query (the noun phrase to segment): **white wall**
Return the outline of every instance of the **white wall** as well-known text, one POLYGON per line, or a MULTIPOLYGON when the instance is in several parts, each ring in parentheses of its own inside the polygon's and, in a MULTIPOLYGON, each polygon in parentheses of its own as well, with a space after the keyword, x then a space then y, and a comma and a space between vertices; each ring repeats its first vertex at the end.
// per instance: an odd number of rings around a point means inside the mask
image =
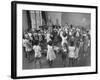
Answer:
POLYGON ((61 12, 53 12, 55 11, 51 12, 53 11, 48 11, 47 13, 51 20, 53 24, 56 24, 57 23, 57 19, 60 26, 61 24, 61 12))
POLYGON ((69 12, 67 13, 62 13, 62 24, 65 25, 66 23, 71 24, 77 26, 82 26, 87 28, 87 26, 88 28, 91 23, 90 20, 91 22, 91 14, 85 13, 73 13, 69 12), (77 20, 76 21, 76 19, 77 19, 77 20))
MULTIPOLYGON (((11 80, 10 75, 11 65, 10 67, 11 63, 11 10, 10 12, 11 8, 11 3, 10 5, 11 1, 10 3, 11 0, 1 0, 0 3, 0 11, 1 9, 0 14, 0 80, 11 80)), ((22 79, 25 80, 42 80, 40 79, 45 80, 100 80, 100 62, 98 63, 98 68, 99 66, 99 74, 83 75, 72 76, 56 77, 41 78, 31 79, 22 79)), ((45 2, 56 3, 71 4, 75 4, 90 5, 98 5, 99 7, 99 15, 100 13, 100 0, 32 0, 30 1, 45 2)), ((98 33, 100 34, 100 27, 98 27, 98 33)), ((100 36, 99 37, 98 39, 99 43, 97 44, 100 44, 100 40, 100 36)), ((100 22, 100 15, 98 17, 100 22)), ((98 54, 98 58, 99 56, 100 57, 100 55, 100 54, 98 54)), ((98 53, 100 53, 100 49, 99 48, 99 52, 98 53)), ((23 1, 27 1, 25 0, 20 0, 23 1)), ((97 24, 100 26, 100 23, 97 24)), ((100 47, 100 45, 98 46, 100 47)), ((99 59, 99 62, 100 59, 100 58, 99 59)))

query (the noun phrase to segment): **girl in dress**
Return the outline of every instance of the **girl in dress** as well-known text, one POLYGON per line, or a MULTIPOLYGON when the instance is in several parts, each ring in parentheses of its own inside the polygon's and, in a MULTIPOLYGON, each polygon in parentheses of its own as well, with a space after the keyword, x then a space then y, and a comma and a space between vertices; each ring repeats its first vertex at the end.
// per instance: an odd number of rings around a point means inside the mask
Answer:
POLYGON ((33 34, 29 32, 27 33, 29 37, 29 40, 33 40, 32 35, 33 34))
POLYGON ((42 35, 40 31, 38 34, 38 35, 40 46, 42 42, 42 35))
POLYGON ((49 41, 51 41, 51 36, 50 32, 47 32, 46 39, 48 44, 49 41))
POLYGON ((65 68, 66 66, 66 59, 68 52, 68 45, 64 43, 63 47, 62 48, 62 62, 64 66, 65 68))
POLYGON ((52 65, 53 61, 57 58, 56 57, 52 44, 52 41, 49 41, 47 47, 47 59, 50 67, 52 67, 52 65))
POLYGON ((74 62, 76 66, 79 60, 79 54, 80 46, 80 42, 78 41, 74 44, 76 44, 75 47, 75 57, 74 62))
POLYGON ((25 38, 23 40, 23 46, 25 50, 25 57, 28 58, 29 62, 30 60, 30 55, 32 52, 32 45, 29 39, 28 38, 28 34, 25 34, 25 38))
POLYGON ((23 46, 23 51, 25 54, 25 58, 27 58, 26 45, 26 44, 28 41, 28 35, 25 34, 27 33, 24 33, 22 42, 23 46), (26 35, 26 36, 25 37, 25 35, 26 35))
POLYGON ((42 57, 41 52, 41 48, 38 41, 36 41, 35 46, 34 44, 33 49, 35 53, 35 64, 39 63, 38 64, 38 67, 41 67, 41 63, 40 58, 42 57))
POLYGON ((23 49, 25 54, 25 58, 27 58, 27 53, 26 49, 28 40, 24 38, 23 39, 23 49))
POLYGON ((60 36, 62 39, 61 45, 64 46, 64 44, 67 44, 67 38, 68 38, 65 32, 61 31, 60 34, 60 36))
POLYGON ((68 53, 69 61, 69 65, 72 66, 74 65, 75 55, 75 48, 74 41, 71 41, 69 47, 68 46, 69 50, 69 55, 68 53))

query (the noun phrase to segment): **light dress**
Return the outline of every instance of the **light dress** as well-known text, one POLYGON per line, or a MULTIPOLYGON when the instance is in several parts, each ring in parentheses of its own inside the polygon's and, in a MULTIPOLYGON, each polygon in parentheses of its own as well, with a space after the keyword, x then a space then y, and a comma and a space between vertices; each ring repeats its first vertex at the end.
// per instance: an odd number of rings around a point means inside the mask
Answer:
POLYGON ((56 57, 55 53, 52 46, 48 45, 47 48, 48 48, 47 53, 47 60, 50 60, 51 61, 55 59, 56 57))
POLYGON ((79 48, 76 48, 75 51, 75 58, 77 59, 79 56, 79 48))
POLYGON ((47 41, 47 42, 51 41, 50 34, 51 33, 47 33, 46 37, 47 41))
POLYGON ((80 36, 78 30, 76 33, 76 37, 79 37, 80 36))
POLYGON ((64 46, 64 43, 68 44, 67 43, 67 37, 68 39, 67 35, 65 38, 63 35, 63 31, 62 33, 61 31, 60 36, 62 39, 61 45, 64 46))
POLYGON ((41 57, 42 56, 41 53, 41 47, 39 46, 35 46, 37 45, 33 46, 33 50, 35 51, 35 59, 37 57, 41 57))
POLYGON ((32 50, 31 43, 30 45, 29 40, 25 39, 23 39, 23 48, 24 46, 26 51, 31 51, 32 50))
POLYGON ((29 38, 32 40, 32 33, 28 33, 29 38))
POLYGON ((75 47, 73 46, 69 46, 69 52, 68 57, 71 58, 75 58, 75 47))
POLYGON ((26 47, 28 42, 28 40, 27 39, 23 39, 23 47, 26 47))

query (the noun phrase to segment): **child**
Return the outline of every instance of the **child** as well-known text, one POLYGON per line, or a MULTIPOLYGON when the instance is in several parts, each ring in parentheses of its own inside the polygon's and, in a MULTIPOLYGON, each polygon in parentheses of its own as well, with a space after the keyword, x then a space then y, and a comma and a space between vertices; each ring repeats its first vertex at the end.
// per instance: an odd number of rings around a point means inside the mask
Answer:
POLYGON ((33 40, 32 35, 33 34, 29 32, 27 33, 29 37, 29 40, 33 40))
POLYGON ((52 41, 49 41, 47 47, 47 59, 49 63, 49 66, 52 67, 53 60, 57 59, 56 58, 56 56, 52 46, 52 41))
POLYGON ((25 50, 25 57, 28 58, 29 62, 30 60, 30 55, 32 52, 32 45, 28 39, 28 35, 26 34, 25 33, 25 38, 23 40, 23 46, 25 50))
POLYGON ((66 66, 66 59, 68 52, 68 45, 66 44, 64 44, 62 48, 62 62, 64 66, 65 68, 66 66))
POLYGON ((68 46, 69 50, 69 55, 68 53, 69 61, 69 65, 72 66, 73 66, 75 57, 75 48, 74 41, 71 41, 69 47, 68 46))
POLYGON ((27 53, 26 49, 28 41, 28 40, 23 38, 23 47, 25 54, 25 58, 27 58, 27 53))
POLYGON ((80 46, 80 42, 78 41, 76 42, 75 51, 75 57, 74 62, 77 66, 77 64, 79 60, 79 54, 80 46))
POLYGON ((48 44, 49 41, 51 41, 51 36, 50 32, 47 32, 46 39, 48 44))
POLYGON ((40 42, 36 41, 34 47, 33 45, 33 49, 35 53, 35 63, 38 64, 36 63, 40 64, 38 66, 40 69, 41 65, 40 58, 42 57, 41 52, 41 46, 40 48, 39 43, 40 42))
POLYGON ((42 39, 42 35, 40 31, 38 34, 38 35, 40 46, 42 42, 43 37, 42 39))
POLYGON ((60 36, 62 39, 61 45, 64 46, 64 44, 67 44, 67 38, 68 38, 65 32, 61 31, 60 34, 60 36))

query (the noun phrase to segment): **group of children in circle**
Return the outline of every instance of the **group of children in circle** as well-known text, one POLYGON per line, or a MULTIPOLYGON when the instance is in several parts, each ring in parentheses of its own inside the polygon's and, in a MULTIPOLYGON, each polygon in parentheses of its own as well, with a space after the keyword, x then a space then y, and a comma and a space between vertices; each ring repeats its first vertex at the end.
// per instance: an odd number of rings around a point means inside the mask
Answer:
POLYGON ((63 66, 66 66, 66 58, 70 59, 69 60, 69 65, 73 66, 73 65, 79 58, 79 52, 81 47, 83 49, 83 53, 85 53, 87 50, 89 46, 90 48, 90 30, 88 30, 82 27, 83 28, 77 27, 72 26, 74 25, 66 25, 62 27, 63 26, 55 26, 57 25, 49 27, 46 29, 44 29, 40 28, 39 30, 35 29, 34 29, 30 31, 25 32, 23 35, 23 46, 26 57, 30 62, 30 58, 31 54, 34 54, 34 57, 35 61, 39 61, 40 65, 41 63, 41 57, 44 56, 45 56, 45 57, 48 62, 50 67, 52 66, 53 62, 57 57, 56 55, 59 54, 61 54, 63 66))

